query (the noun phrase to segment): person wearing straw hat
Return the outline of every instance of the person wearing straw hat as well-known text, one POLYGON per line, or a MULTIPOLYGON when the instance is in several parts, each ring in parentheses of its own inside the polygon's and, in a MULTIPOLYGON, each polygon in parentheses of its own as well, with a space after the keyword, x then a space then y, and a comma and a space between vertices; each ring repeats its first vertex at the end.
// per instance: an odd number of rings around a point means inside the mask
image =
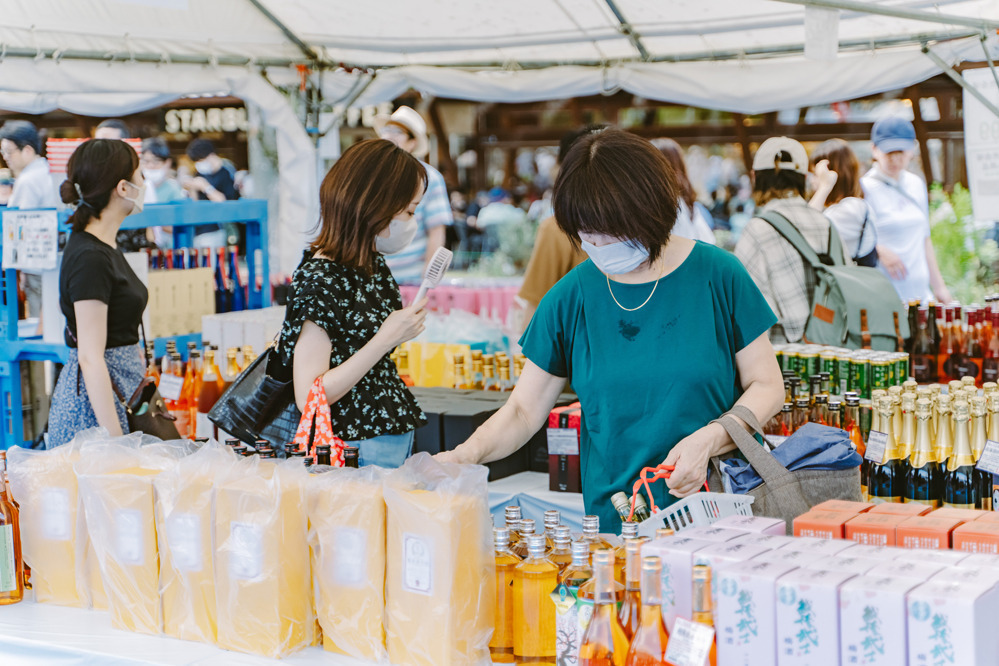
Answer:
POLYGON ((406 249, 386 259, 391 272, 399 284, 420 283, 425 265, 437 250, 444 245, 446 228, 453 223, 451 208, 444 178, 435 168, 423 161, 429 150, 426 122, 416 110, 406 106, 402 106, 390 115, 380 114, 374 118, 374 127, 379 137, 390 141, 420 160, 427 173, 428 184, 423 199, 416 209, 415 218, 418 228, 416 236, 406 249))

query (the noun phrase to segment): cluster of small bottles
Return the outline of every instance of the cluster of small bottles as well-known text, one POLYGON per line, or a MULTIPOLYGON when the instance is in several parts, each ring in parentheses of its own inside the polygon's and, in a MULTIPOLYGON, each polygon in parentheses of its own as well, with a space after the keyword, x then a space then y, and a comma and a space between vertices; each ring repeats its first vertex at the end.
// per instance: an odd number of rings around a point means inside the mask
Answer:
POLYGON ((149 270, 175 270, 199 268, 214 268, 216 312, 221 313, 248 309, 248 282, 242 275, 239 265, 239 248, 234 246, 211 249, 184 248, 172 249, 147 249, 149 270))
POLYGON ((7 476, 6 451, 0 451, 0 605, 7 605, 20 602, 23 598, 25 588, 29 586, 30 571, 23 562, 19 518, 19 505, 14 499, 7 476))
POLYGON ((842 396, 849 392, 855 393, 863 399, 869 399, 873 390, 886 389, 890 386, 899 385, 910 377, 910 355, 904 351, 892 352, 878 352, 867 350, 851 350, 843 348, 800 344, 774 345, 778 360, 785 378, 798 378, 800 382, 807 383, 816 375, 823 375, 828 382, 828 394, 842 396))
POLYGON ((907 313, 911 334, 906 346, 912 358, 913 377, 920 383, 944 383, 967 376, 974 378, 976 385, 999 381, 999 296, 989 296, 984 307, 976 305, 963 308, 958 304, 942 305, 931 302, 924 305, 919 301, 909 301, 907 313))
MULTIPOLYGON (((517 354, 511 359, 504 351, 493 354, 485 354, 479 350, 472 350, 468 359, 457 355, 451 362, 453 374, 453 389, 500 391, 512 391, 527 359, 523 354, 517 354)), ((410 372, 409 355, 406 350, 398 349, 391 356, 396 365, 402 380, 408 386, 413 386, 414 382, 410 372)))
POLYGON ((859 394, 847 391, 841 398, 830 395, 830 378, 828 373, 823 372, 809 378, 807 394, 798 378, 785 376, 785 401, 782 409, 765 425, 764 434, 773 437, 788 437, 809 422, 843 429, 849 433, 852 442, 860 454, 864 454, 866 437, 870 429, 870 405, 863 405, 859 394))
MULTIPOLYGON (((659 557, 641 557, 641 548, 648 539, 638 536, 638 523, 626 522, 622 524, 621 545, 616 547, 600 534, 598 516, 584 516, 582 534, 574 542, 569 528, 560 525, 559 511, 545 511, 545 534, 535 534, 535 521, 521 518, 520 507, 512 506, 506 508, 506 527, 494 529, 497 595, 494 633, 490 646, 494 663, 577 663, 581 666, 641 666, 671 663, 665 659, 669 637, 661 609, 661 563, 659 557)), ((710 570, 706 567, 695 567, 693 621, 713 626, 711 613, 710 570)), ((656 538, 671 536, 673 530, 661 529, 656 538)), ((710 665, 716 664, 712 647, 710 665)))
MULTIPOLYGON (((224 443, 238 455, 245 457, 258 456, 262 459, 274 459, 301 458, 306 468, 312 473, 324 471, 332 467, 332 451, 330 445, 316 445, 313 451, 308 451, 292 443, 276 449, 266 440, 258 440, 251 446, 233 438, 228 438, 224 443)), ((344 449, 344 467, 359 468, 359 448, 347 446, 344 449)), ((194 441, 208 441, 204 439, 194 441)))
POLYGON ((913 380, 903 386, 876 392, 873 401, 875 409, 868 449, 874 440, 875 433, 883 433, 885 452, 881 461, 866 461, 862 469, 862 485, 868 500, 875 502, 916 502, 928 505, 993 510, 993 476, 976 468, 989 439, 999 440, 999 386, 993 382, 987 382, 980 396, 973 377, 969 376, 962 381, 954 380, 949 383, 947 393, 942 393, 941 385, 918 386, 913 380))
POLYGON ((163 390, 166 407, 177 419, 175 423, 181 436, 190 438, 205 437, 216 438, 217 433, 214 424, 208 420, 207 415, 228 386, 256 357, 253 348, 248 345, 241 348, 231 347, 226 352, 225 373, 221 370, 216 361, 218 350, 217 345, 205 345, 203 352, 198 350, 195 342, 188 343, 188 359, 186 364, 177 350, 175 341, 167 341, 166 352, 158 364, 155 360, 152 343, 146 343, 146 377, 152 378, 160 387, 163 375, 170 375, 183 379, 178 397, 172 397, 163 390))

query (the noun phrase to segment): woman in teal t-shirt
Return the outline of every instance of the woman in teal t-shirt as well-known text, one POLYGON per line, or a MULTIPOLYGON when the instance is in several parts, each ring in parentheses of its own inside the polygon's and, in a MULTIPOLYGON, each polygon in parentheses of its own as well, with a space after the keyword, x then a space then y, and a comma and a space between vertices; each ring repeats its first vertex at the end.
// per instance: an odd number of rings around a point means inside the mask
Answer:
POLYGON ((520 342, 528 361, 508 403, 458 448, 438 457, 453 462, 480 463, 500 459, 520 448, 543 424, 568 378, 579 396, 583 415, 581 462, 583 493, 587 513, 600 515, 603 530, 612 530, 619 519, 609 499, 616 491, 630 491, 642 468, 664 463, 677 466, 666 487, 654 489, 660 508, 697 491, 705 481, 710 457, 736 448, 720 425, 709 423, 738 403, 746 406, 764 423, 780 409, 784 396, 783 379, 766 333, 778 321, 741 263, 733 255, 709 245, 670 235, 678 211, 673 177, 665 158, 647 141, 623 131, 607 130, 581 138, 566 156, 554 189, 553 202, 557 224, 591 257, 564 277, 544 298, 520 342))

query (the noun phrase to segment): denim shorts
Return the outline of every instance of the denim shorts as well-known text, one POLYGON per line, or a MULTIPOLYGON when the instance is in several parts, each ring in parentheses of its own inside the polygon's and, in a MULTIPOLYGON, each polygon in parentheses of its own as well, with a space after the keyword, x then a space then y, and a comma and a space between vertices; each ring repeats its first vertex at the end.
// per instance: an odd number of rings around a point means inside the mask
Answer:
POLYGON ((385 468, 399 468, 407 458, 411 455, 414 441, 414 431, 400 435, 384 435, 364 440, 345 442, 346 445, 359 448, 359 466, 375 465, 385 468))

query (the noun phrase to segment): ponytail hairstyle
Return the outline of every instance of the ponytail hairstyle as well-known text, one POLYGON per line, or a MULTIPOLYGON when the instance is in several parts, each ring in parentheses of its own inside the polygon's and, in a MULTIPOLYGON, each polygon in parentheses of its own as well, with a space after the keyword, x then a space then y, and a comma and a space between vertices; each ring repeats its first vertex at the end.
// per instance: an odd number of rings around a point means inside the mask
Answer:
POLYGON ((139 157, 135 150, 123 141, 107 139, 92 139, 80 145, 69 158, 67 169, 67 180, 60 185, 60 195, 63 202, 77 207, 69 219, 74 232, 84 232, 92 219, 98 218, 110 202, 111 194, 122 180, 131 181, 139 166, 139 157))

